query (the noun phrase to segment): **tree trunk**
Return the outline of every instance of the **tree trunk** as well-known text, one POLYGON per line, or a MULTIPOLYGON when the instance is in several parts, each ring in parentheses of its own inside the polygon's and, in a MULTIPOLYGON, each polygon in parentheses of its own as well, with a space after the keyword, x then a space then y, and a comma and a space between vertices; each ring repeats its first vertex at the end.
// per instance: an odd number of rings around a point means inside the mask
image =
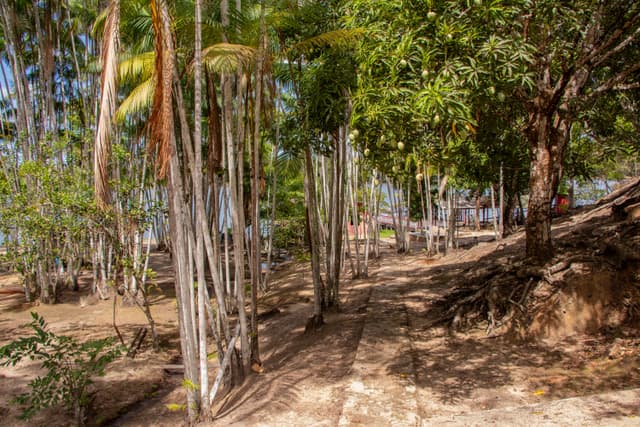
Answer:
POLYGON ((328 305, 339 311, 339 283, 341 267, 342 253, 344 208, 344 180, 343 176, 345 163, 346 147, 346 142, 339 132, 338 136, 335 140, 335 148, 332 154, 331 161, 331 190, 328 216, 329 222, 329 229, 327 245, 327 273, 328 305))
POLYGON ((253 142, 251 152, 251 211, 252 230, 251 243, 252 261, 251 306, 251 341, 250 345, 251 353, 251 363, 261 365, 259 346, 258 321, 258 291, 261 281, 261 261, 260 208, 259 204, 260 190, 260 141, 263 83, 263 68, 266 39, 265 0, 262 0, 260 8, 260 37, 256 67, 255 84, 254 122, 252 138, 253 142))
POLYGON ((202 0, 195 0, 195 7, 194 88, 194 163, 192 179, 196 206, 196 224, 195 228, 196 246, 195 263, 197 272, 198 288, 197 286, 198 341, 199 383, 200 398, 199 419, 207 422, 210 418, 210 405, 208 391, 208 360, 207 337, 207 313, 205 301, 208 297, 206 290, 207 284, 205 277, 204 248, 204 231, 198 225, 207 220, 205 216, 202 172, 202 142, 201 123, 202 101, 202 15, 202 0))
POLYGON ((239 153, 238 147, 234 140, 232 128, 233 106, 231 76, 227 74, 223 76, 223 114, 226 144, 227 163, 229 179, 230 202, 232 207, 233 244, 234 254, 235 278, 236 288, 237 306, 241 328, 240 340, 243 360, 244 373, 248 375, 250 364, 250 350, 248 336, 248 327, 245 309, 244 279, 245 274, 244 265, 244 208, 241 195, 242 189, 241 174, 238 169, 242 163, 242 158, 239 153))
POLYGON ((533 148, 529 185, 529 199, 526 224, 526 256, 537 261, 544 261, 552 257, 551 229, 551 205, 553 190, 552 185, 553 181, 552 177, 551 154, 543 139, 543 143, 533 148))
MULTIPOLYGON (((169 212, 170 230, 173 253, 173 264, 175 275, 175 283, 179 325, 183 362, 185 369, 185 379, 197 385, 197 356, 195 350, 197 346, 196 337, 193 333, 194 329, 193 321, 194 315, 191 311, 190 296, 190 288, 192 284, 188 266, 190 262, 184 226, 186 219, 183 209, 183 190, 181 174, 174 145, 169 167, 169 175, 167 183, 169 198, 169 212)), ((194 419, 198 400, 196 387, 187 387, 187 401, 189 408, 190 419, 194 419)))
POLYGON ((306 331, 315 329, 319 327, 324 323, 323 318, 324 292, 320 270, 320 239, 319 220, 317 217, 317 205, 315 189, 315 183, 311 152, 308 146, 305 149, 305 195, 307 203, 310 241, 311 245, 311 260, 314 294, 314 308, 312 317, 308 321, 306 331))

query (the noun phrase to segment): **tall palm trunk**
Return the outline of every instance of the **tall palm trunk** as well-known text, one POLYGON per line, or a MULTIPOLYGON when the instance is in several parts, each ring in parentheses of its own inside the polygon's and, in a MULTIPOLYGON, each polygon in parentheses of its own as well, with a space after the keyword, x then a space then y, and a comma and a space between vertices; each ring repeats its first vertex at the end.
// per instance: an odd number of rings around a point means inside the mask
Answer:
MULTIPOLYGON (((151 0, 152 20, 156 37, 156 64, 157 82, 154 101, 154 107, 150 121, 152 125, 152 139, 158 146, 158 172, 161 177, 168 170, 167 185, 169 200, 169 217, 179 322, 179 328, 183 360, 185 371, 185 380, 191 384, 187 389, 187 404, 189 420, 193 421, 197 418, 200 401, 200 397, 197 391, 199 382, 198 371, 197 339, 195 321, 192 264, 188 238, 192 232, 189 222, 188 208, 186 204, 184 184, 174 129, 173 86, 176 78, 175 55, 170 18, 167 5, 164 0, 151 0)), ((183 146, 188 148, 188 141, 183 137, 183 146)), ((186 129, 182 126, 183 135, 186 129)))
MULTIPOLYGON (((245 308, 244 269, 244 208, 242 200, 242 179, 241 170, 242 156, 238 155, 239 147, 242 142, 241 137, 242 126, 238 126, 237 140, 234 140, 233 127, 233 98, 231 74, 226 72, 222 76, 222 85, 224 136, 226 144, 229 187, 232 209, 232 222, 234 241, 234 257, 237 306, 240 326, 240 336, 243 368, 245 376, 249 372, 251 351, 248 336, 248 326, 245 308)), ((229 30, 230 18, 229 4, 228 0, 221 0, 221 19, 224 29, 223 40, 227 41, 226 35, 229 30)), ((237 94, 239 103, 242 96, 242 89, 237 94)), ((238 117, 242 110, 238 107, 238 117)))
POLYGON ((344 210, 345 203, 344 196, 344 177, 346 149, 345 133, 343 129, 334 139, 335 147, 331 157, 331 189, 329 199, 328 225, 327 260, 327 304, 337 310, 339 310, 339 290, 342 254, 344 210))
POLYGON ((306 146, 304 151, 305 157, 305 177, 304 184, 307 209, 307 216, 310 234, 311 252, 311 261, 314 292, 314 308, 312 317, 307 321, 307 330, 311 330, 319 327, 324 323, 323 316, 323 307, 325 299, 324 292, 320 269, 320 238, 319 219, 317 216, 317 201, 315 189, 315 179, 313 169, 313 163, 310 146, 306 146))
POLYGON ((192 178, 196 208, 196 225, 195 229, 196 243, 196 256, 195 260, 197 273, 198 287, 197 309, 198 315, 198 335, 199 365, 200 415, 200 419, 208 419, 210 415, 210 405, 208 391, 208 370, 207 365, 208 361, 207 340, 207 311, 205 302, 208 298, 206 290, 207 283, 205 278, 204 259, 204 237, 205 231, 198 226, 204 221, 206 222, 202 184, 202 147, 201 124, 202 98, 202 36, 201 32, 202 8, 201 0, 195 0, 195 32, 194 57, 194 165, 192 178))
POLYGON ((266 39, 265 0, 262 0, 260 10, 260 37, 258 49, 258 56, 256 65, 255 88, 255 97, 253 119, 253 141, 251 153, 251 179, 252 237, 251 241, 252 265, 253 270, 251 288, 251 363, 261 364, 259 348, 259 337, 257 320, 258 316, 257 307, 257 296, 261 281, 261 233, 259 197, 261 184, 260 167, 260 144, 263 82, 263 69, 266 39))

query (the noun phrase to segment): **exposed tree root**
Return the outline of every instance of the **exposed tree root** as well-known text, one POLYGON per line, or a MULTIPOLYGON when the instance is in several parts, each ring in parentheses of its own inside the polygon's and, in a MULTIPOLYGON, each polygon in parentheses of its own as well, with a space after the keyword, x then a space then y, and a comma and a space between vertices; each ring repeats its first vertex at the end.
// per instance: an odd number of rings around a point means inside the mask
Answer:
POLYGON ((625 311, 627 319, 640 319, 640 222, 632 216, 640 199, 640 179, 621 190, 594 209, 603 212, 608 208, 611 215, 606 217, 583 214, 576 220, 571 232, 556 241, 556 257, 544 265, 529 265, 520 253, 510 252, 507 247, 499 257, 486 257, 465 270, 457 287, 441 300, 435 303, 430 313, 435 319, 429 326, 440 324, 448 325, 451 331, 459 331, 477 327, 485 328, 487 334, 493 335, 518 330, 518 335, 524 336, 534 317, 542 310, 552 310, 563 290, 575 285, 576 279, 584 275, 587 279, 594 271, 617 278, 600 286, 610 286, 611 292, 622 292, 618 304, 625 311))

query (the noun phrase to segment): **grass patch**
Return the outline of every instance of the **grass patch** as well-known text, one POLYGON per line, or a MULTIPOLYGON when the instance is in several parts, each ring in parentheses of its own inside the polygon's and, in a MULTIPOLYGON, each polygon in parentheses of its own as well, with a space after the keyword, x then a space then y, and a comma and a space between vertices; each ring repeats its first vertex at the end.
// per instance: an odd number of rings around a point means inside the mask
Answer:
POLYGON ((391 229, 381 229, 379 232, 379 237, 382 238, 391 238, 395 236, 395 231, 391 229))

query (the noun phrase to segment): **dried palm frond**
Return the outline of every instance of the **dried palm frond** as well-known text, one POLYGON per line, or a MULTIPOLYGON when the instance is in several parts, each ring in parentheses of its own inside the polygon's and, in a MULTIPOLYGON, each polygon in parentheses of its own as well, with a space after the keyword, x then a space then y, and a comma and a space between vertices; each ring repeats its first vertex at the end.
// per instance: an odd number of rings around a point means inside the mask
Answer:
POLYGON ((338 30, 330 31, 301 41, 292 45, 289 50, 294 57, 314 51, 315 49, 328 47, 341 48, 346 48, 354 46, 358 39, 363 35, 363 31, 359 29, 340 29, 338 30))
POLYGON ((256 55, 256 50, 255 48, 239 44, 223 43, 219 43, 208 47, 203 50, 203 63, 206 67, 208 71, 217 73, 228 72, 234 72, 240 69, 249 67, 254 60, 256 55))
POLYGON ((170 26, 171 22, 166 3, 162 0, 151 0, 151 13, 155 37, 155 67, 156 83, 154 92, 153 107, 149 123, 150 130, 149 151, 153 152, 157 150, 156 176, 161 179, 166 175, 168 163, 171 156, 171 141, 174 130, 173 103, 172 105, 174 66, 173 59, 175 52, 170 26))
POLYGON ((119 30, 120 5, 119 0, 111 0, 105 22, 102 49, 101 97, 99 115, 94 148, 94 181, 95 197, 98 205, 103 207, 108 205, 110 199, 108 177, 108 162, 110 147, 110 140, 113 122, 113 117, 116 109, 117 99, 118 67, 119 30))

